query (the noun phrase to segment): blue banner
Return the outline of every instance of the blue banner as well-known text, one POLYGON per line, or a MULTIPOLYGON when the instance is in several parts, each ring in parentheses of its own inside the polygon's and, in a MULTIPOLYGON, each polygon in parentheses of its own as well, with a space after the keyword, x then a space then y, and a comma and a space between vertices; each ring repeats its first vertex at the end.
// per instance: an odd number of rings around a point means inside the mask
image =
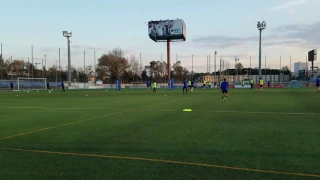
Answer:
POLYGON ((121 89, 121 82, 122 81, 118 80, 116 82, 116 88, 119 92, 121 89))
POLYGON ((174 88, 174 81, 172 77, 169 81, 169 90, 173 90, 174 88))

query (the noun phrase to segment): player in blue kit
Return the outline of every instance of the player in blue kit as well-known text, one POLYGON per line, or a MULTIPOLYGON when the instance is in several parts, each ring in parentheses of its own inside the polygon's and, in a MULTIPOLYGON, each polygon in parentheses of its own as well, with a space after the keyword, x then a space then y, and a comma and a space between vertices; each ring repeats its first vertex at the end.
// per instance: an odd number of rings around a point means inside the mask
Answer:
POLYGON ((224 80, 221 84, 221 90, 222 96, 222 100, 226 101, 226 99, 228 95, 228 87, 229 85, 227 81, 226 80, 225 78, 224 80))
POLYGON ((147 90, 150 90, 151 86, 151 82, 149 80, 146 82, 147 88, 147 90))
POLYGON ((320 75, 316 80, 316 89, 319 93, 320 91, 320 75))
POLYGON ((11 81, 10 86, 10 90, 8 91, 12 92, 13 90, 13 83, 11 81))
POLYGON ((194 86, 195 84, 193 79, 191 82, 191 90, 190 88, 191 92, 193 92, 194 86))
POLYGON ((185 91, 187 95, 188 91, 188 82, 185 80, 183 83, 183 94, 185 94, 185 91))
POLYGON ((65 92, 65 88, 64 83, 62 80, 61 85, 62 92, 65 92))

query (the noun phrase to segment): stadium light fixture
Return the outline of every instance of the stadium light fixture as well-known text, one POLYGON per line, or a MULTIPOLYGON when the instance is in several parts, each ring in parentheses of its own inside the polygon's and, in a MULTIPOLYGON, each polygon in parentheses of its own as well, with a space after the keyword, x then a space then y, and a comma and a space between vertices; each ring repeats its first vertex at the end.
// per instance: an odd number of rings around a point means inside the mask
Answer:
POLYGON ((258 34, 260 35, 259 38, 259 80, 262 76, 261 65, 261 40, 262 32, 265 28, 266 30, 266 22, 264 21, 260 22, 258 22, 257 25, 257 29, 258 29, 260 33, 258 34))
POLYGON ((70 49, 70 37, 72 37, 72 32, 64 31, 62 31, 63 35, 63 36, 67 38, 68 54, 68 87, 72 86, 71 85, 71 64, 70 49))

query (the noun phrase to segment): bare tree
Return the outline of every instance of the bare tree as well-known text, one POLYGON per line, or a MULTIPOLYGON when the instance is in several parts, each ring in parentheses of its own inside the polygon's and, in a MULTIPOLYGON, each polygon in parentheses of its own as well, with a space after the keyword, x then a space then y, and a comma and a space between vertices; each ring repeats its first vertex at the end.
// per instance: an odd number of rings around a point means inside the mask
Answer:
POLYGON ((179 61, 177 62, 172 66, 175 78, 176 79, 182 81, 182 80, 186 80, 188 76, 189 73, 187 69, 181 66, 181 62, 179 61))
POLYGON ((235 65, 235 69, 238 70, 242 70, 244 68, 242 64, 243 63, 238 63, 235 65))
POLYGON ((133 54, 130 58, 128 66, 129 66, 128 68, 128 72, 133 79, 133 81, 136 81, 136 78, 141 76, 140 69, 141 67, 138 60, 137 59, 133 54))
POLYGON ((22 60, 14 60, 10 65, 12 69, 10 70, 18 76, 22 74, 25 66, 25 62, 22 60))
POLYGON ((123 52, 120 48, 115 48, 107 54, 102 55, 98 60, 98 62, 100 66, 104 66, 108 68, 110 70, 111 74, 117 78, 120 78, 121 76, 124 72, 129 66, 128 60, 123 57, 124 53, 123 52))
POLYGON ((290 71, 288 66, 284 66, 283 68, 282 66, 282 71, 290 71))

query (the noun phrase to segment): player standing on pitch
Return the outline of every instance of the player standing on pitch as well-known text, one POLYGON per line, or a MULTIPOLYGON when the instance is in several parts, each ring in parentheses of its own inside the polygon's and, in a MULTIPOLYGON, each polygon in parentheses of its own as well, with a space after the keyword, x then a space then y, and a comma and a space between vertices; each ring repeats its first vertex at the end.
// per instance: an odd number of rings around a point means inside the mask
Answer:
POLYGON ((11 93, 13 89, 13 83, 11 81, 8 85, 8 91, 11 95, 11 93))
POLYGON ((150 90, 151 84, 149 80, 148 79, 146 83, 147 87, 147 90, 150 90))
POLYGON ((316 88, 319 93, 320 91, 320 75, 316 80, 316 88))
POLYGON ((62 92, 65 92, 65 88, 64 83, 62 80, 61 85, 62 92))
POLYGON ((262 91, 263 90, 264 82, 262 78, 261 77, 259 82, 260 86, 260 91, 262 91))
POLYGON ((183 82, 183 94, 185 94, 185 91, 187 95, 188 91, 188 84, 186 80, 184 81, 183 82))
POLYGON ((194 86, 194 80, 192 80, 191 83, 191 90, 190 88, 191 92, 193 92, 194 86))
POLYGON ((224 80, 221 84, 221 90, 222 96, 222 100, 226 101, 226 99, 228 95, 228 87, 229 85, 227 81, 226 80, 225 78, 224 80))
POLYGON ((47 89, 49 92, 50 94, 51 92, 50 86, 48 81, 47 83, 47 89))
POLYGON ((155 80, 153 83, 153 93, 156 93, 157 84, 155 80))
POLYGON ((253 79, 251 77, 250 84, 251 89, 253 89, 254 83, 253 79))
POLYGON ((13 90, 13 83, 11 82, 10 81, 9 92, 12 92, 13 90))

